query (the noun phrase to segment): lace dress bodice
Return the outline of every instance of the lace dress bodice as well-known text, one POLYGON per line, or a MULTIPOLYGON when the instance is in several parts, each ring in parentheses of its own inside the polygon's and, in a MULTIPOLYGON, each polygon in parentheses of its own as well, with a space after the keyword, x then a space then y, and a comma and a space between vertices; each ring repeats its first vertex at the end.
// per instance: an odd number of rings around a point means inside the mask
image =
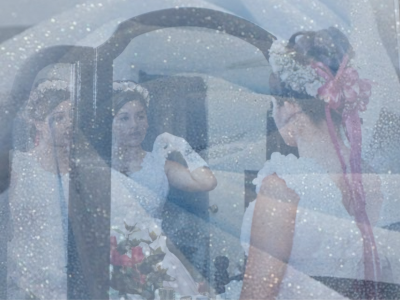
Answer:
POLYGON ((168 194, 169 188, 168 180, 164 168, 166 160, 165 157, 153 152, 148 152, 142 162, 140 171, 129 173, 128 176, 130 178, 136 183, 149 190, 148 192, 140 196, 140 203, 149 214, 151 216, 155 218, 161 218, 162 209, 165 203, 168 194))
POLYGON ((166 159, 158 154, 148 152, 143 160, 140 170, 126 175, 114 170, 112 172, 112 193, 111 216, 111 224, 115 227, 122 227, 124 221, 130 225, 134 225, 135 223, 143 229, 157 227, 157 234, 161 229, 161 216, 164 205, 166 201, 169 189, 169 185, 164 168, 166 159))
POLYGON ((122 231, 125 232, 125 227, 124 222, 129 225, 135 225, 140 230, 131 235, 131 238, 148 241, 152 241, 151 236, 152 233, 158 236, 155 240, 148 245, 144 243, 140 244, 146 254, 147 247, 154 249, 161 247, 162 251, 166 254, 160 265, 167 270, 167 274, 175 279, 175 281, 169 282, 164 282, 164 287, 172 288, 178 293, 182 295, 197 295, 197 285, 189 273, 178 258, 170 252, 166 244, 166 237, 162 235, 161 222, 161 216, 167 197, 169 189, 168 179, 164 169, 166 160, 164 156, 156 152, 152 152, 146 154, 140 171, 132 173, 127 176, 115 170, 112 171, 112 192, 111 215, 111 235, 117 236, 119 240, 124 237, 118 234, 122 231))
MULTIPOLYGON (((300 198, 297 211, 293 244, 289 265, 311 276, 327 276, 363 279, 362 264, 363 246, 360 232, 353 217, 349 215, 342 202, 342 194, 330 177, 328 173, 311 159, 305 158, 298 158, 291 154, 286 156, 275 152, 270 159, 259 172, 257 177, 253 182, 256 186, 257 193, 259 192, 263 179, 267 176, 275 173, 286 182, 287 186, 296 192, 300 198)), ((256 202, 254 200, 246 211, 242 228, 241 242, 246 253, 248 253, 251 227, 251 220, 256 202)), ((375 235, 378 244, 383 237, 375 235)))
MULTIPOLYGON (((258 194, 263 179, 267 176, 275 173, 286 182, 287 186, 296 192, 300 198, 297 211, 294 237, 289 265, 311 276, 327 276, 356 278, 363 279, 361 261, 363 252, 361 235, 354 220, 348 213, 343 205, 341 192, 333 182, 328 174, 312 160, 307 158, 298 158, 293 155, 284 156, 275 152, 270 159, 259 172, 254 182, 258 194)), ((242 243, 247 254, 248 248, 250 236, 251 222, 243 222, 242 235, 242 243)), ((252 201, 245 214, 246 219, 252 218, 256 201, 252 201)))

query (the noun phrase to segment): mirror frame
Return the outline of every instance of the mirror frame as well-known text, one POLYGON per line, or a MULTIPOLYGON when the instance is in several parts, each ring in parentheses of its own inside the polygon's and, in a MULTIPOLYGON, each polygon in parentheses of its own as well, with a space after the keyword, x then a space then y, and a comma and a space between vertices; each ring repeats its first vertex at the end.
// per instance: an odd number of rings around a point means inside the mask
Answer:
MULTIPOLYGON (((103 44, 97 48, 70 46, 58 46, 44 49, 28 59, 15 79, 9 101, 14 104, 13 109, 2 120, 6 126, 0 137, 0 166, 11 166, 9 154, 12 149, 12 123, 20 107, 24 106, 37 73, 46 66, 57 63, 68 63, 76 65, 76 75, 81 79, 78 83, 80 90, 76 90, 77 99, 74 99, 76 107, 74 116, 73 149, 71 156, 69 219, 72 225, 74 236, 69 235, 68 254, 69 259, 68 264, 68 274, 73 275, 68 277, 68 299, 108 299, 109 265, 109 244, 111 188, 111 127, 112 123, 111 104, 113 73, 113 60, 120 55, 133 39, 146 33, 165 28, 182 27, 193 27, 206 28, 224 33, 238 38, 254 46, 260 50, 267 61, 269 57, 269 49, 276 38, 266 30, 242 18, 220 11, 194 7, 163 9, 134 17, 120 24, 111 37, 103 44), (87 162, 88 155, 93 155, 94 152, 96 159, 87 162), (99 209, 103 214, 92 214, 99 209), (78 264, 72 263, 76 261, 76 254, 78 254, 78 264), (93 148, 88 149, 87 141, 93 148), (97 177, 102 179, 93 182, 97 177)), ((6 287, 7 265, 6 246, 0 249, 0 262, 5 262, 0 270, 0 285, 6 287)), ((4 191, 9 185, 11 171, 7 167, 0 172, 0 183, 4 191)), ((9 215, 4 215, 1 219, 8 219, 9 215)))

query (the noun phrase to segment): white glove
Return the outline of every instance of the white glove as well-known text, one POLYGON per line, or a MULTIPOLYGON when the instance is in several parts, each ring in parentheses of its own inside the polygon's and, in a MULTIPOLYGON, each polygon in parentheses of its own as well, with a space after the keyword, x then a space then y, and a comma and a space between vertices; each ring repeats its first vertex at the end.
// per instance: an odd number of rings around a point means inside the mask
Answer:
POLYGON ((186 140, 180 137, 175 136, 169 133, 165 132, 165 133, 159 135, 154 142, 153 151, 164 156, 165 158, 171 153, 175 151, 180 152, 185 160, 187 164, 190 171, 191 172, 196 169, 202 167, 208 167, 207 163, 194 151, 186 140))

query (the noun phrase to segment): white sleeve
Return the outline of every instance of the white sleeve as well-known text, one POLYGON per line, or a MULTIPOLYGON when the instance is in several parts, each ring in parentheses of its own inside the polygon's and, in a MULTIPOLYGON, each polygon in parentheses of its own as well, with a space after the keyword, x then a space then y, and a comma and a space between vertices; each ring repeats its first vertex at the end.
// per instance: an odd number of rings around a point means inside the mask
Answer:
POLYGON ((241 230, 240 241, 243 249, 246 255, 247 256, 248 256, 249 250, 251 233, 252 221, 253 216, 256 202, 256 200, 255 200, 251 202, 250 203, 244 214, 241 230))

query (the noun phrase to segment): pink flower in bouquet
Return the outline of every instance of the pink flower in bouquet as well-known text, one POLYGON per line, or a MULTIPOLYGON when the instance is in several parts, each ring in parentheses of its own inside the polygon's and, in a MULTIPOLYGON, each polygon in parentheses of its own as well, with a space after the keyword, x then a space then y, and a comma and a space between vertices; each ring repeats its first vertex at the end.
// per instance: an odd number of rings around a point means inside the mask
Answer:
POLYGON ((143 285, 144 284, 146 283, 147 276, 142 274, 140 274, 140 279, 138 280, 139 279, 134 277, 133 279, 143 285))
POLYGON ((141 263, 144 259, 145 257, 143 253, 142 248, 139 246, 135 247, 132 247, 131 250, 131 255, 132 263, 135 264, 141 263))
POLYGON ((117 241, 115 236, 110 236, 110 246, 111 250, 116 250, 117 246, 117 241))
POLYGON ((132 259, 128 256, 126 255, 122 255, 120 259, 121 263, 121 266, 126 267, 132 267, 133 265, 132 259))
POLYGON ((130 257, 126 255, 122 255, 118 252, 117 247, 117 241, 115 236, 111 236, 110 239, 110 263, 115 266, 118 266, 129 267, 133 266, 133 263, 130 257))
POLYGON ((110 257, 110 263, 115 266, 120 266, 121 264, 120 260, 120 256, 117 252, 113 251, 112 250, 110 257))
POLYGON ((126 255, 122 255, 118 253, 119 252, 115 250, 111 255, 111 259, 110 261, 112 265, 117 266, 128 267, 132 267, 133 265, 132 261, 130 257, 126 255))
POLYGON ((203 281, 204 282, 199 282, 198 285, 198 292, 201 294, 208 292, 208 288, 207 283, 203 281))
POLYGON ((121 264, 120 256, 121 256, 117 250, 117 241, 115 236, 111 236, 110 239, 110 263, 113 265, 120 266, 121 264))

